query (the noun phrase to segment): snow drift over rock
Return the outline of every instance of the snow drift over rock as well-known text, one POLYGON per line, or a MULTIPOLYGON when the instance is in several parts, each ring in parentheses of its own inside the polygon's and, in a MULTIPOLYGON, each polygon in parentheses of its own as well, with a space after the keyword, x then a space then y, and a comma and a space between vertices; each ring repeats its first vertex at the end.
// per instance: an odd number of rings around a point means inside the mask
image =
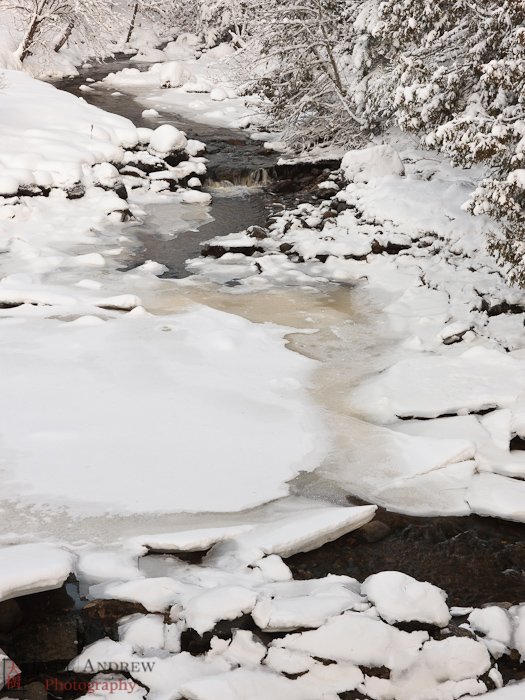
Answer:
POLYGON ((184 133, 169 124, 164 124, 153 131, 150 142, 150 148, 154 153, 162 156, 166 156, 175 151, 180 151, 184 150, 187 144, 187 140, 184 133))
POLYGON ((396 150, 392 147, 388 145, 382 145, 363 149, 348 151, 343 158, 341 166, 346 178, 350 182, 368 182, 370 179, 391 176, 399 176, 404 175, 405 170, 402 162, 396 150))
POLYGON ((446 626, 450 620, 450 613, 446 604, 446 593, 432 584, 420 582, 405 574, 398 571, 384 571, 369 577, 362 585, 362 592, 376 607, 380 616, 389 623, 414 621, 436 625, 440 627, 446 626))
POLYGON ((72 571, 74 556, 64 549, 55 546, 44 544, 24 544, 7 547, 0 549, 0 601, 31 593, 35 593, 60 587, 72 571))

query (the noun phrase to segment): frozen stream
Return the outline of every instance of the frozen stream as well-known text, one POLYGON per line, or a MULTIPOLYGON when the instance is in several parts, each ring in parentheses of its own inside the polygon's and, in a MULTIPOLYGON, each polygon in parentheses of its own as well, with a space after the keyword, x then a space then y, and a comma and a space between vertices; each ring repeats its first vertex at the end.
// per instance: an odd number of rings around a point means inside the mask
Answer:
MULTIPOLYGON (((310 473, 326 457, 328 467, 340 453, 323 424, 330 424, 328 398, 343 397, 353 383, 374 369, 374 357, 381 364, 383 330, 372 306, 361 297, 358 311, 353 288, 344 285, 319 288, 285 288, 248 295, 237 288, 184 280, 184 261, 198 253, 201 240, 266 221, 269 208, 289 201, 257 187, 215 187, 212 210, 179 202, 145 205, 144 223, 132 223, 123 228, 110 225, 88 241, 75 244, 61 243, 64 253, 109 255, 105 270, 92 276, 104 284, 104 294, 136 293, 153 318, 134 322, 119 317, 92 330, 90 325, 66 327, 77 318, 35 319, 43 339, 38 355, 46 363, 31 382, 36 404, 24 422, 7 420, 6 431, 12 438, 11 464, 19 461, 10 489, 1 502, 0 540, 12 543, 13 532, 79 544, 112 544, 128 536, 275 518, 275 513, 302 510, 330 503, 347 504, 347 493, 330 478, 330 468, 322 478, 310 473), (322 369, 312 375, 313 364, 279 348, 283 331, 266 323, 307 332, 287 335, 289 347, 304 357, 323 360, 322 369), (149 258, 168 267, 167 279, 135 273, 135 268, 149 258), (214 423, 221 401, 238 404, 236 424, 214 423), (217 362, 200 364, 198 342, 216 344, 217 362), (189 394, 184 401, 154 387, 173 380, 189 394), (210 479, 186 464, 217 466, 210 479), (236 343, 240 353, 221 356, 228 343, 236 343), (228 384, 236 374, 250 386, 239 388, 228 384), (112 251, 122 232, 127 237, 121 253, 112 251), (169 433, 170 423, 187 426, 187 433, 169 433), (127 469, 99 471, 108 460, 127 469), (184 312, 197 309, 197 330, 184 312), (157 346, 145 339, 144 333, 159 333, 157 346), (287 488, 281 475, 300 473, 287 488), (51 413, 47 407, 50 393, 57 397, 51 413), (231 472, 220 473, 231 455, 231 472), (193 436, 200 431, 205 439, 197 445, 193 436), (173 359, 167 365, 165 354, 173 347, 173 359), (191 479, 200 479, 202 498, 191 479), (82 494, 70 490, 83 481, 82 494), (140 426, 145 439, 141 440, 133 426, 140 426), (139 419, 134 408, 140 391, 139 419), (76 498, 73 511, 63 506, 76 498), (31 445, 24 455, 17 445, 31 445), (52 465, 51 473, 41 469, 41 464, 52 465), (76 370, 81 362, 85 379, 76 370), (196 373, 185 379, 184 369, 196 373), (244 510, 235 503, 241 495, 244 510), (142 378, 141 363, 148 369, 142 378), (26 500, 15 499, 19 491, 26 500)), ((209 144, 212 170, 245 173, 272 165, 272 156, 262 154, 260 145, 239 133, 192 123, 164 114, 158 121, 170 122, 209 144)), ((115 96, 100 88, 83 95, 91 102, 143 124, 140 105, 128 96, 115 96)), ((53 270, 46 283, 74 290, 80 280, 74 266, 53 270)), ((12 395, 18 412, 24 412, 23 399, 14 383, 3 388, 12 395)), ((29 346, 34 327, 21 326, 17 343, 29 346)), ((14 354, 12 374, 18 376, 26 360, 14 354)), ((86 74, 79 79, 60 84, 76 93, 86 74)), ((107 67, 91 68, 92 79, 100 79, 107 67)))

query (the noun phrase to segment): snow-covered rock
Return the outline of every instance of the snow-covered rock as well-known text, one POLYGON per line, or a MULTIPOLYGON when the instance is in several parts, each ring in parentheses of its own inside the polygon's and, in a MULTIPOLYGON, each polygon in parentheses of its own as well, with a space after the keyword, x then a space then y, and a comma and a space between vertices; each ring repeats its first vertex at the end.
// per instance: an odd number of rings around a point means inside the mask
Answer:
POLYGON ((56 546, 45 544, 23 544, 0 548, 0 601, 20 596, 58 588, 62 585, 69 575, 73 568, 74 556, 66 550, 56 546))
POLYGON ((153 131, 148 148, 157 155, 166 156, 175 151, 183 151, 187 144, 187 140, 185 134, 171 125, 167 124, 163 124, 153 131))
POLYGON ((370 179, 391 176, 399 176, 404 175, 405 170, 402 162, 397 152, 392 146, 384 145, 357 150, 348 151, 343 158, 341 166, 346 178, 350 182, 368 182, 370 179))
POLYGON ((445 627, 450 620, 450 613, 446 604, 446 593, 432 584, 420 582, 399 571, 383 571, 366 579, 362 586, 362 592, 375 606, 379 614, 385 621, 390 623, 415 621, 435 625, 439 627, 445 627))

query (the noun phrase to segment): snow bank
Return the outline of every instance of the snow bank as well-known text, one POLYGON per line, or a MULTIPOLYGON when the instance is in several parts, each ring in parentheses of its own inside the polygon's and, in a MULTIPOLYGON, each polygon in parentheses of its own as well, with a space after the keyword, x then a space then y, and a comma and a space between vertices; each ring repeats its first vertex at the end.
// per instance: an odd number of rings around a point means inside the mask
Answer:
MULTIPOLYGON (((119 193, 125 200, 129 194, 122 186, 123 178, 128 177, 126 183, 132 189, 142 185, 146 190, 151 179, 163 180, 168 188, 176 190, 195 174, 202 176, 206 171, 205 164, 190 154, 201 152, 194 141, 186 153, 188 143, 183 133, 170 125, 162 125, 154 130, 138 129, 127 119, 101 110, 88 104, 82 99, 56 89, 50 85, 33 79, 21 72, 5 71, 5 84, 0 92, 0 137, 4 145, 0 156, 0 204, 4 203, 1 198, 11 198, 18 194, 29 195, 47 194, 55 188, 65 190, 71 198, 83 197, 86 189, 96 186, 106 189, 121 188, 119 193), (37 112, 32 107, 36 100, 42 106, 37 112)), ((205 195, 199 192, 199 204, 205 195)))
POLYGON ((15 179, 19 186, 56 187, 71 187, 78 183, 89 180, 90 167, 98 163, 121 161, 124 149, 136 146, 138 142, 137 130, 127 119, 104 112, 69 94, 59 91, 50 85, 33 79, 23 72, 7 70, 4 74, 4 85, 0 93, 0 136, 3 145, 0 157, 0 177, 15 179), (33 109, 36 102, 40 105, 38 110, 33 109))

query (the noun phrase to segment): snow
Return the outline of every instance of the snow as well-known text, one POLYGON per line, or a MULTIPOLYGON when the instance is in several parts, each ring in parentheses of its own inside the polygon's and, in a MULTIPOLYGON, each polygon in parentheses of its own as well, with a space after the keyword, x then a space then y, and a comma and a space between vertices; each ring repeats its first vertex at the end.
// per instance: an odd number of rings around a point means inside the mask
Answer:
MULTIPOLYGON (((285 349, 282 329, 255 325, 240 318, 203 307, 179 315, 158 317, 145 313, 123 315, 107 323, 74 324, 54 318, 25 320, 5 327, 0 354, 5 376, 0 405, 3 418, 1 437, 12 457, 4 472, 6 494, 16 493, 20 502, 92 514, 242 510, 288 493, 285 483, 300 470, 316 468, 324 453, 322 422, 301 388, 315 363, 285 349), (82 490, 69 476, 73 464, 77 475, 85 474, 82 490), (38 345, 33 341, 35 332, 39 334, 38 345), (237 436, 232 444, 232 425, 237 436)), ((125 304, 107 300, 96 304, 105 308, 121 308, 125 304)))
POLYGON ((133 615, 128 618, 120 621, 119 628, 119 638, 125 644, 129 644, 135 653, 144 653, 151 649, 158 649, 164 647, 164 620, 162 616, 158 615, 133 615))
POLYGON ((153 613, 159 612, 164 613, 174 602, 181 590, 181 585, 169 577, 154 577, 145 579, 139 579, 131 581, 111 583, 106 582, 90 586, 89 590, 90 596, 94 599, 116 599, 140 603, 149 611, 153 613))
POLYGON ((478 347, 466 350, 457 357, 445 359, 437 356, 424 356, 402 360, 375 379, 362 385, 352 397, 352 405, 369 419, 384 422, 392 422, 397 417, 435 418, 444 415, 478 412, 490 408, 507 407, 513 404, 525 388, 525 369, 519 361, 497 350, 478 347))
POLYGON ((184 133, 169 124, 163 124, 153 131, 150 141, 150 147, 151 151, 158 155, 165 156, 175 151, 180 151, 184 150, 187 144, 187 140, 184 133))
POLYGON ((0 601, 60 587, 72 571, 74 558, 71 552, 56 546, 45 544, 23 544, 0 548, 0 601))
POLYGON ((517 682, 508 685, 504 688, 498 689, 486 694, 484 697, 490 700, 521 700, 525 691, 525 682, 517 682))
POLYGON ((424 642, 428 641, 428 635, 425 631, 408 633, 392 627, 381 621, 359 613, 347 612, 340 616, 330 618, 324 626, 316 630, 288 635, 281 640, 275 640, 271 645, 294 651, 301 651, 321 659, 346 662, 367 667, 378 667, 385 666, 390 669, 404 668, 416 657, 424 642))
POLYGON ((327 622, 329 618, 346 611, 356 608, 366 608, 365 599, 353 590, 354 581, 344 577, 330 576, 325 579, 312 582, 308 585, 302 586, 298 584, 284 587, 277 584, 267 588, 268 594, 258 600, 252 614, 253 619, 259 628, 266 631, 287 631, 299 628, 318 628, 327 622))
POLYGON ((137 543, 150 549, 167 552, 194 552, 205 551, 211 548, 213 545, 241 534, 253 528, 248 524, 214 528, 207 528, 171 533, 157 534, 135 538, 137 543))
POLYGON ((251 557, 253 553, 276 554, 287 557, 299 552, 315 549, 367 523, 375 516, 376 506, 362 506, 348 508, 322 507, 308 510, 302 513, 274 519, 274 522, 251 529, 236 537, 241 549, 245 549, 251 557))
POLYGON ((497 658, 508 650, 512 646, 513 630, 512 621, 507 611, 502 608, 495 606, 488 607, 474 610, 468 617, 468 623, 473 630, 481 634, 492 655, 497 658))
POLYGON ((440 641, 431 640, 424 644, 421 650, 407 667, 394 669, 389 680, 377 678, 366 678, 364 686, 373 697, 388 698, 394 697, 398 700, 409 700, 415 697, 427 700, 434 698, 458 698, 467 694, 476 695, 486 692, 487 686, 476 678, 490 669, 490 656, 483 645, 471 639, 463 637, 451 637, 440 641))
POLYGON ((346 153, 342 161, 341 166, 346 178, 350 182, 366 182, 374 178, 381 178, 391 176, 399 176, 404 175, 404 167, 398 153, 390 146, 375 146, 373 147, 350 151, 346 153))
POLYGON ((212 198, 210 194, 205 192, 193 191, 187 191, 183 194, 182 201, 188 204, 201 204, 206 205, 211 204, 212 198))
POLYGON ((375 606, 382 619, 390 623, 416 621, 444 627, 449 623, 451 617, 446 602, 446 593, 429 583, 422 583, 401 572, 395 571, 383 571, 366 579, 362 587, 362 592, 375 606))
POLYGON ((525 509, 524 505, 525 489, 525 482, 496 474, 483 473, 478 475, 473 479, 467 494, 469 504, 473 511, 482 515, 502 517, 509 520, 515 520, 521 522, 525 522, 525 509))
POLYGON ((184 607, 184 616, 187 626, 195 630, 201 635, 205 632, 211 630, 219 620, 234 620, 253 610, 257 599, 256 592, 240 586, 222 586, 193 597, 184 607))
POLYGON ((50 85, 34 80, 26 74, 19 71, 6 70, 3 74, 4 84, 0 93, 0 135, 3 145, 0 161, 0 190, 6 195, 14 190, 14 181, 25 186, 49 182, 51 186, 66 187, 88 179, 90 166, 100 163, 118 162, 122 159, 123 149, 133 147, 138 143, 137 129, 125 118, 102 111, 71 95, 57 90, 50 85), (36 101, 40 106, 37 114, 32 107, 36 101))

